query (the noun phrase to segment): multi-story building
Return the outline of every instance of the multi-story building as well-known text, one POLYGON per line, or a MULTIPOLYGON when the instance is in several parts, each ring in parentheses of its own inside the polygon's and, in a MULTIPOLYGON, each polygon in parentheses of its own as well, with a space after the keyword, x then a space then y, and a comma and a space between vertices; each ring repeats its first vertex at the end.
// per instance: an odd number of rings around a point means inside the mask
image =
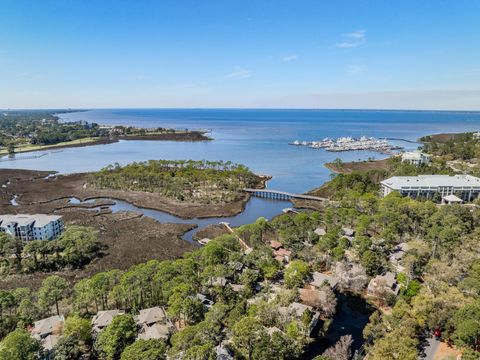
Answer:
POLYGON ((430 162, 430 155, 423 153, 419 151, 413 151, 411 152, 406 152, 401 154, 402 160, 402 162, 405 162, 418 166, 422 164, 426 164, 430 162))
POLYGON ((22 214, 18 214, 16 215, 0 215, 0 232, 5 232, 15 237, 20 237, 23 241, 38 240, 51 240, 56 238, 63 232, 64 228, 62 217, 57 215, 33 214, 34 215, 22 214))
POLYGON ((480 190, 480 178, 469 175, 456 175, 452 176, 446 175, 420 175, 418 176, 395 176, 382 181, 381 184, 381 196, 386 196, 394 191, 398 191, 401 195, 416 198, 421 198, 432 199, 439 195, 442 200, 449 195, 453 195, 464 201, 471 201, 478 197, 480 190))

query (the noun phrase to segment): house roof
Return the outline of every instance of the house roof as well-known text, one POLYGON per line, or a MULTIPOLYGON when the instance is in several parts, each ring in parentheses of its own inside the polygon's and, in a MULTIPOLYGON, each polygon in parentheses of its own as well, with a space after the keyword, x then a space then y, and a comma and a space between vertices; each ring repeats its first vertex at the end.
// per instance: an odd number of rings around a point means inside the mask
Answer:
POLYGON ((294 302, 289 305, 289 309, 295 312, 298 317, 301 317, 302 315, 307 309, 313 312, 314 312, 313 307, 301 303, 295 302, 294 302))
POLYGON ((210 280, 206 283, 209 285, 214 286, 225 286, 228 282, 228 280, 224 277, 216 277, 209 279, 210 280))
POLYGON ((355 232, 355 230, 351 228, 347 227, 342 227, 342 231, 344 235, 349 236, 353 236, 355 232))
POLYGON ((277 241, 274 240, 270 241, 270 247, 277 250, 278 249, 282 247, 283 246, 282 243, 281 243, 277 241))
POLYGON ((322 273, 318 272, 314 272, 312 275, 313 280, 309 284, 318 288, 322 286, 327 282, 330 286, 331 288, 335 288, 337 285, 339 281, 336 277, 322 273))
POLYGON ((124 312, 120 310, 106 310, 102 311, 99 311, 92 319, 92 323, 94 327, 101 328, 108 326, 112 321, 115 316, 123 314, 124 312))
POLYGON ((315 229, 314 233, 320 236, 324 236, 326 233, 326 232, 325 228, 318 227, 320 228, 315 229))
POLYGON ((274 254, 277 256, 291 256, 291 251, 281 248, 281 249, 275 251, 274 254))
POLYGON ((141 310, 140 311, 139 316, 138 314, 137 324, 141 325, 144 324, 152 324, 158 322, 162 322, 166 320, 166 314, 164 309, 160 307, 151 307, 153 308, 149 308, 141 310))
POLYGON ((274 327, 270 327, 266 329, 266 330, 268 334, 268 335, 272 336, 273 333, 278 332, 284 332, 277 327, 273 326, 274 327))
POLYGON ((41 342, 41 346, 42 346, 44 350, 49 351, 53 350, 54 347, 57 343, 60 337, 59 335, 49 335, 41 342))
POLYGON ((143 326, 138 336, 138 339, 148 340, 153 339, 168 339, 170 332, 170 330, 168 326, 163 324, 157 323, 156 323, 151 326, 149 326, 143 325, 143 326))
POLYGON ((60 333, 64 322, 64 315, 56 315, 51 317, 39 320, 34 323, 34 326, 31 332, 33 335, 37 335, 41 337, 54 333, 60 333))
POLYGON ((231 284, 232 290, 236 292, 242 292, 245 287, 244 285, 238 284, 231 284))

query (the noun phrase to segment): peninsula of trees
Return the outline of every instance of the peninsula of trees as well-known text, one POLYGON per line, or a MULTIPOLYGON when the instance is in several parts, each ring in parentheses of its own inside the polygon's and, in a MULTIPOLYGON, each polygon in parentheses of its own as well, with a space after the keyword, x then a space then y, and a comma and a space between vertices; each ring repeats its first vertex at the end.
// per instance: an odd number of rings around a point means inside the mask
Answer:
POLYGON ((17 110, 0 113, 0 153, 10 153, 32 151, 54 148, 91 145, 114 142, 120 139, 129 140, 162 140, 185 141, 198 141, 211 140, 201 131, 178 130, 163 128, 154 128, 148 129, 129 126, 102 126, 96 123, 89 123, 84 121, 70 122, 61 122, 57 114, 72 111, 58 110, 43 111, 37 110, 17 110))
POLYGON ((151 160, 146 162, 134 163, 125 166, 111 165, 98 172, 89 175, 89 184, 95 188, 158 193, 178 201, 186 201, 206 204, 225 203, 235 201, 242 197, 244 188, 255 188, 261 184, 262 179, 253 173, 245 166, 222 161, 198 161, 188 160, 184 161, 156 160, 151 160))

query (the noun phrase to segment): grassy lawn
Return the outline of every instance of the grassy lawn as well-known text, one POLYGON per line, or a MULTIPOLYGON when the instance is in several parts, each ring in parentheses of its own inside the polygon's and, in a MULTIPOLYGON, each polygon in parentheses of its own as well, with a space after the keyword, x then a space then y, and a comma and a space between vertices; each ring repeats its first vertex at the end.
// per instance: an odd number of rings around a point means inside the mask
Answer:
MULTIPOLYGON (((70 141, 66 142, 63 142, 51 145, 33 145, 31 144, 19 145, 15 147, 15 153, 20 153, 29 151, 33 151, 50 149, 67 145, 71 145, 88 143, 93 142, 98 140, 100 138, 94 137, 84 138, 70 141)), ((0 155, 7 155, 9 151, 5 148, 0 150, 0 155)))

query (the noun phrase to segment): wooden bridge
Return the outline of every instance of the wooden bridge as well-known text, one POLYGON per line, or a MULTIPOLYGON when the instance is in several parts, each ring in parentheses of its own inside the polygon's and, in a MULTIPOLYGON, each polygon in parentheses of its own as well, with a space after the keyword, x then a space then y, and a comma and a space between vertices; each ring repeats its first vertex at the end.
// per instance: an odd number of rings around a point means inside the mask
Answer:
POLYGON ((243 191, 250 193, 254 196, 259 197, 271 199, 280 200, 301 199, 306 200, 323 201, 327 201, 328 199, 311 195, 297 194, 281 191, 269 189, 250 189, 248 188, 243 191))

